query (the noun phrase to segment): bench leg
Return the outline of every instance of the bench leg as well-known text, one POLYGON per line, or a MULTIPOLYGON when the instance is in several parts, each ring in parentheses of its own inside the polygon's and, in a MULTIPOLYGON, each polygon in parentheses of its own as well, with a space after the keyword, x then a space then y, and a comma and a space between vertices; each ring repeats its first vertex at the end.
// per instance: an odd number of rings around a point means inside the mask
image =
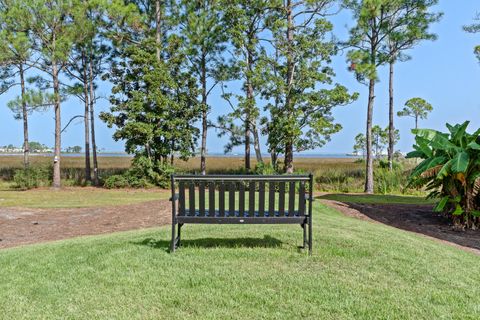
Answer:
POLYGON ((170 248, 170 252, 175 252, 176 246, 176 227, 175 223, 172 223, 172 235, 170 248))
POLYGON ((177 245, 175 246, 180 247, 181 243, 181 229, 183 225, 184 224, 180 224, 179 222, 178 227, 178 236, 177 236, 178 238, 177 245))
POLYGON ((302 248, 305 249, 307 244, 307 227, 305 223, 301 225, 303 229, 303 244, 302 248))
POLYGON ((312 221, 311 214, 308 218, 308 241, 309 255, 313 254, 312 253, 312 221))

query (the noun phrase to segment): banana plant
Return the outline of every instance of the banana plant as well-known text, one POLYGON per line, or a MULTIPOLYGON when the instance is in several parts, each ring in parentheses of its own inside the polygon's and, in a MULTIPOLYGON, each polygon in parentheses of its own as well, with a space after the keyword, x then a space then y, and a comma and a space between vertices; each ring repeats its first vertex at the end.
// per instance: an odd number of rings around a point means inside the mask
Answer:
POLYGON ((471 134, 466 131, 470 121, 466 121, 462 124, 453 125, 447 124, 448 134, 430 129, 415 129, 411 132, 415 134, 415 141, 414 150, 408 154, 406 158, 420 158, 424 160, 412 171, 409 180, 409 186, 419 188, 423 187, 429 192, 428 197, 440 199, 434 209, 437 212, 443 212, 450 216, 457 227, 477 229, 480 225, 480 129, 471 134))

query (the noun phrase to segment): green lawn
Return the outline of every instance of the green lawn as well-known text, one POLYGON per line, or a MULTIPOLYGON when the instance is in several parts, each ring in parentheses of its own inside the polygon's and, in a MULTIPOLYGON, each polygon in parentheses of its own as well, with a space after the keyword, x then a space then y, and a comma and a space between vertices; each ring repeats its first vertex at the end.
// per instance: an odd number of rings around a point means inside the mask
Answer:
POLYGON ((170 233, 170 227, 67 240, 60 242, 0 250, 0 318, 17 319, 159 319, 400 319, 480 319, 480 287, 479 256, 432 240, 386 226, 347 217, 316 202, 314 220, 314 254, 310 257, 296 248, 301 242, 301 228, 297 226, 188 226, 183 227, 184 247, 173 255, 166 252, 170 233))
POLYGON ((0 207, 12 207, 53 208, 63 208, 86 207, 99 206, 122 205, 161 199, 168 199, 170 193, 167 191, 157 189, 137 190, 133 189, 111 190, 100 188, 87 188, 75 187, 65 188, 57 191, 50 188, 36 189, 25 191, 20 191, 4 187, 0 189, 0 207))
POLYGON ((394 195, 382 195, 374 194, 370 195, 366 194, 327 194, 316 198, 320 199, 333 200, 343 202, 357 203, 370 204, 423 204, 427 205, 436 203, 432 200, 426 200, 425 197, 412 196, 394 195))

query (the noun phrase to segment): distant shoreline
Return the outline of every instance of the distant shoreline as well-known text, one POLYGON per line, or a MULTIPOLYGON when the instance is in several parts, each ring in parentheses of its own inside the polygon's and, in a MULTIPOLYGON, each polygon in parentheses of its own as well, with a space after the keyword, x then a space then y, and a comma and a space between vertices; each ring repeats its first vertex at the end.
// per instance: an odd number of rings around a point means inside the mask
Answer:
MULTIPOLYGON (((315 158, 336 159, 334 158, 343 159, 353 159, 362 158, 362 156, 358 156, 349 154, 334 153, 330 154, 324 153, 326 154, 295 154, 294 156, 298 158, 315 158)), ((98 157, 120 157, 131 158, 134 156, 121 152, 104 152, 102 153, 98 153, 98 157)), ((245 156, 241 154, 219 154, 213 153, 207 155, 207 157, 220 158, 242 158, 245 156)), ((31 153, 28 155, 35 157, 53 157, 53 153, 31 153)), ((61 155, 64 157, 83 157, 86 155, 83 153, 62 153, 61 155)), ((8 157, 23 156, 23 153, 0 153, 0 157, 8 157)), ((264 157, 269 159, 270 155, 269 154, 265 154, 264 157)), ((256 158, 252 154, 252 159, 256 158)))

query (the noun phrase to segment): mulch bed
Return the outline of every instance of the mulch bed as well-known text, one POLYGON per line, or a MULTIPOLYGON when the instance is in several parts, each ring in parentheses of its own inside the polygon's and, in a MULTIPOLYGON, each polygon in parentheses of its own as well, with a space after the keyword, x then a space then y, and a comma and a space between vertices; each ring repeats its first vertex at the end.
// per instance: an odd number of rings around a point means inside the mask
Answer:
POLYGON ((46 209, 14 208, 0 208, 0 248, 4 248, 41 242, 57 240, 87 235, 94 235, 159 226, 169 224, 171 220, 171 203, 165 199, 160 201, 151 201, 138 204, 119 206, 84 208, 46 209))
POLYGON ((439 214, 433 213, 431 205, 382 204, 369 204, 347 203, 329 200, 321 200, 326 204, 336 209, 346 215, 365 220, 382 223, 394 227, 423 235, 477 254, 480 254, 480 230, 467 230, 463 231, 455 230, 449 219, 439 214))

